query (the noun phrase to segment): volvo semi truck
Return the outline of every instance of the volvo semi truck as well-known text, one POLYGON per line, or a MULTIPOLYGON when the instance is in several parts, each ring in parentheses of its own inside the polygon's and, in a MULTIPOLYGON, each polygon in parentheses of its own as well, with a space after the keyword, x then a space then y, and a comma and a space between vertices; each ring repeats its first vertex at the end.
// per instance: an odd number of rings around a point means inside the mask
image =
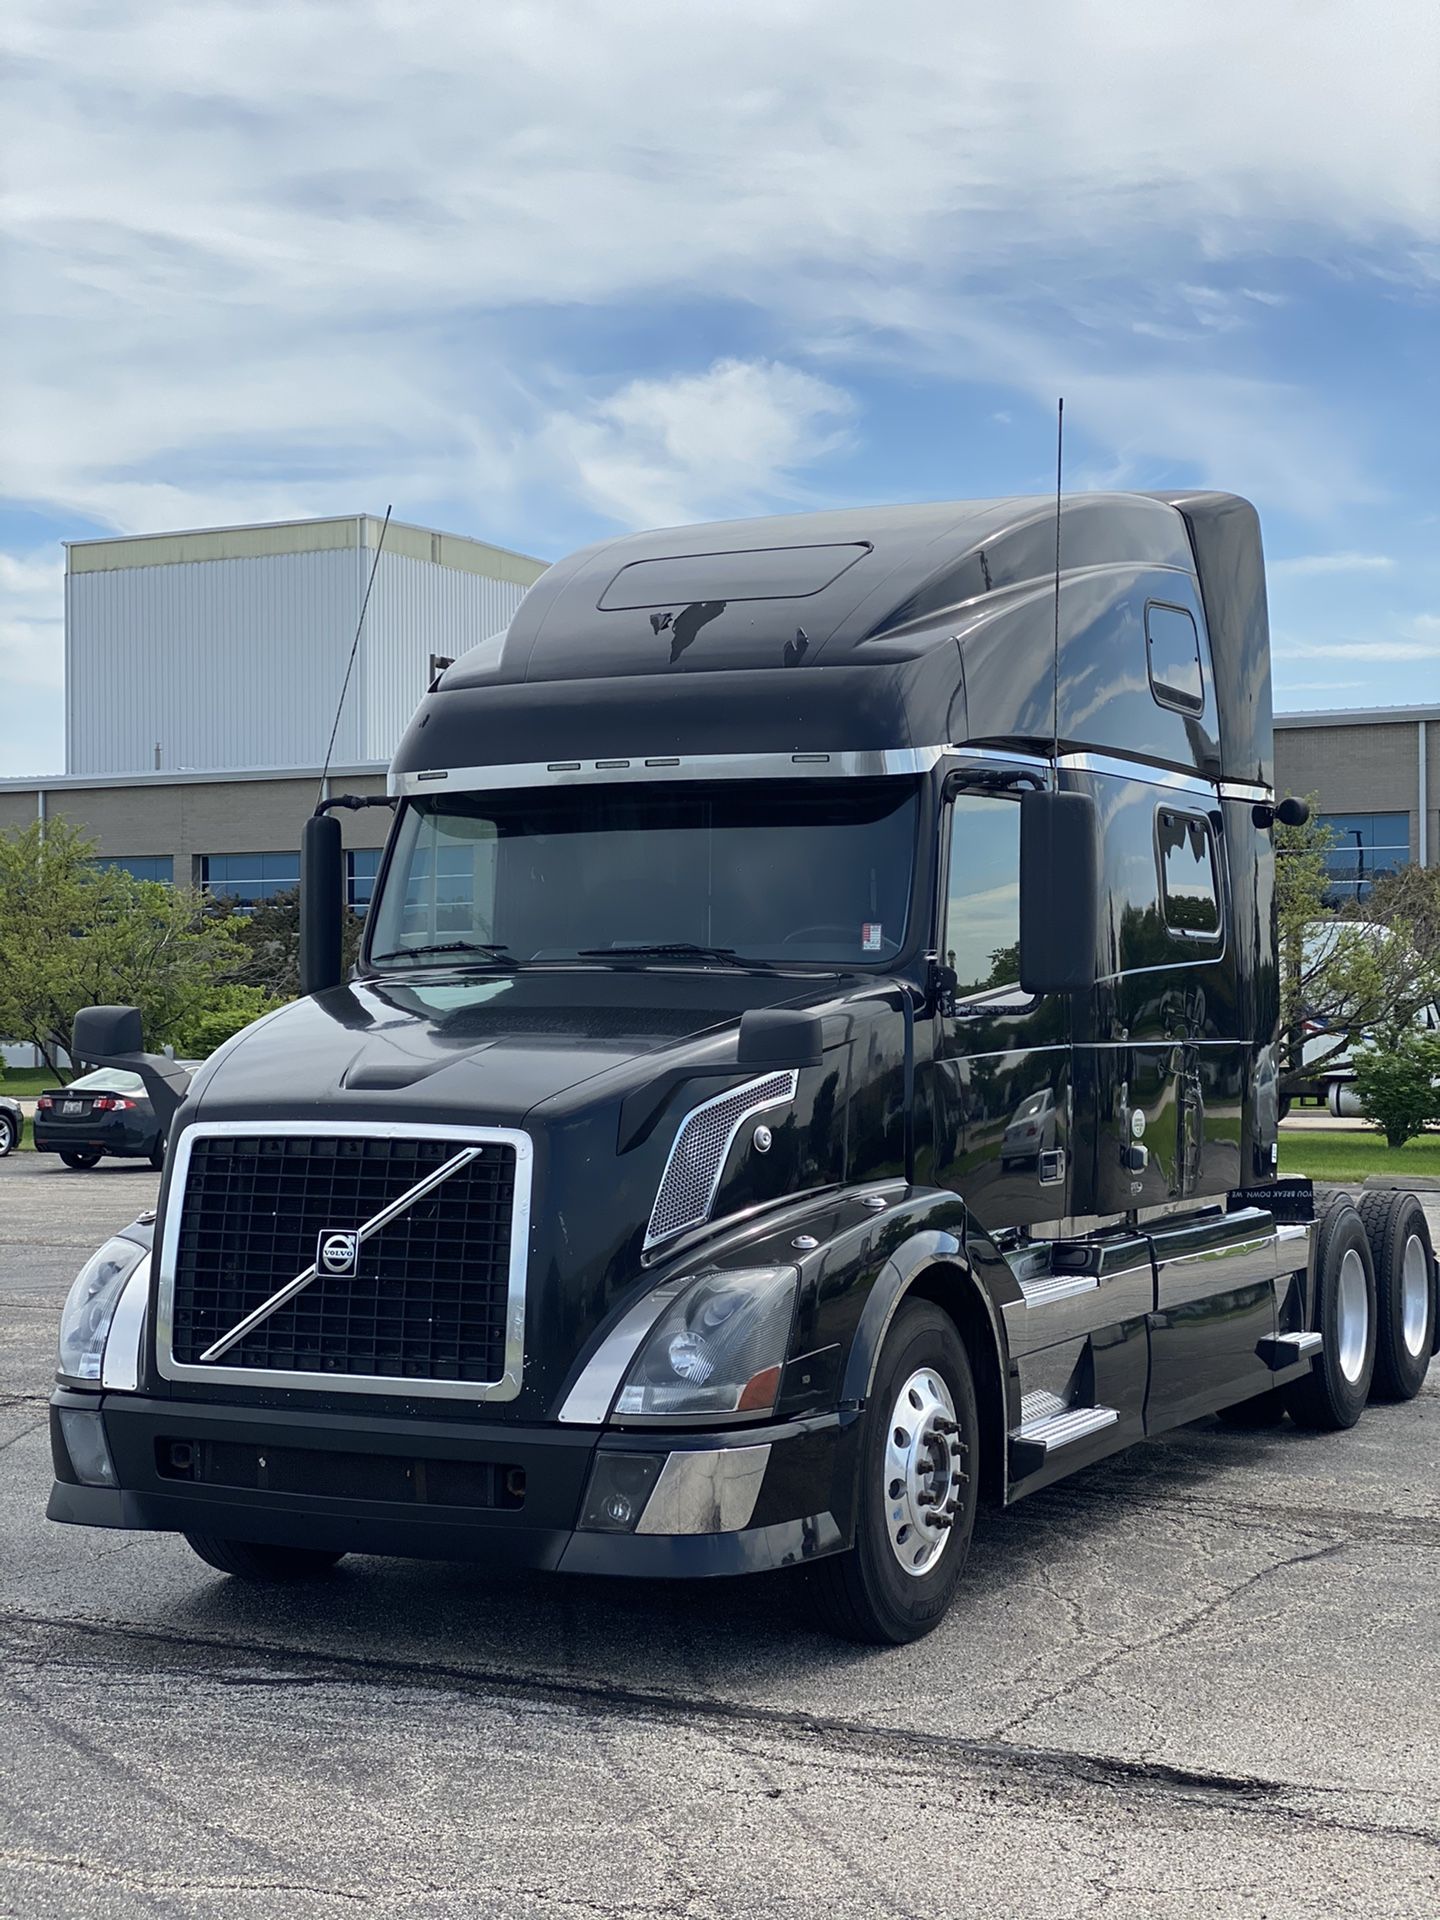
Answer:
POLYGON ((96 1252, 66 1305, 52 1421, 54 1521, 182 1533, 210 1566, 256 1581, 324 1575, 345 1553, 406 1555, 593 1574, 688 1578, 793 1568, 799 1603, 845 1635, 895 1644, 936 1626, 959 1584, 979 1506, 1009 1502, 1198 1416, 1348 1428, 1372 1397, 1416 1394, 1436 1343, 1436 1266, 1423 1211, 1411 1195, 1325 1199, 1278 1171, 1275 823, 1298 809, 1274 793, 1266 594, 1258 516, 1237 496, 1197 492, 889 507, 673 529, 591 546, 548 571, 507 628, 443 670, 412 720, 388 777, 394 815, 357 966, 341 977, 341 824, 332 807, 304 827, 304 997, 231 1039, 192 1079, 145 1048, 133 1009, 87 1009, 72 1036, 80 1059, 136 1067, 171 1114, 158 1209, 96 1252))

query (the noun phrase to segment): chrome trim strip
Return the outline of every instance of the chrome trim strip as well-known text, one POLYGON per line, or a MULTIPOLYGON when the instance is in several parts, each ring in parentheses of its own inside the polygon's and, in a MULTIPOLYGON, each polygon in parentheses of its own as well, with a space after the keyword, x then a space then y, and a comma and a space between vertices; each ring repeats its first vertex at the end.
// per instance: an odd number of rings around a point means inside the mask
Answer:
POLYGON ((1222 779, 1218 784, 1221 799, 1261 804, 1271 802, 1274 797, 1274 788, 1262 784, 1222 779))
POLYGON ((750 1524, 771 1452, 771 1442, 748 1446, 670 1453, 634 1530, 636 1534, 668 1536, 707 1535, 739 1531, 750 1524))
POLYGON ((1163 768, 1114 756, 1088 752, 1070 752, 1061 755, 1058 764, 1061 769, 1097 773, 1213 799, 1217 796, 1217 783, 1198 774, 1163 768))
MULTIPOLYGON (((456 1154, 354 1230, 357 1248, 456 1172, 479 1157, 482 1149, 473 1146, 456 1154)), ((201 1355, 201 1364, 208 1364, 218 1360, 317 1278, 318 1267, 311 1263, 235 1326, 201 1355)))
POLYGON ((185 1129, 175 1144, 163 1233, 159 1254, 155 1345, 158 1370, 164 1379, 402 1398, 442 1398, 481 1402, 512 1401, 520 1392, 524 1350, 526 1289, 534 1151, 529 1135, 516 1129, 369 1122, 329 1123, 273 1121, 264 1123, 202 1122, 185 1129), (500 1379, 487 1383, 430 1380, 384 1375, 345 1375, 181 1362, 173 1359, 174 1290, 180 1219, 193 1142, 212 1137, 296 1137, 453 1139, 459 1145, 507 1145, 515 1151, 515 1172, 503 1369, 500 1379))
POLYGON ((741 1129, 760 1114, 793 1102, 798 1088, 798 1070, 777 1069, 731 1088, 692 1107, 680 1122, 662 1170, 641 1253, 649 1253, 654 1247, 707 1222, 730 1152, 741 1129), (788 1089, 771 1097, 755 1100, 738 1114, 731 1126, 719 1153, 703 1206, 693 1217, 660 1233, 654 1231, 655 1210, 665 1190, 672 1166, 690 1129, 708 1112, 781 1078, 788 1079, 788 1089))
POLYGON ((147 1249, 142 1255, 125 1284, 113 1316, 103 1352, 100 1385, 107 1390, 136 1392, 139 1386, 141 1351, 147 1314, 152 1255, 147 1249))
POLYGON ((402 798, 443 785, 445 791, 490 791, 619 782, 671 782, 820 777, 866 777, 925 774, 952 750, 946 745, 924 747, 679 756, 645 755, 589 761, 557 761, 389 773, 387 792, 402 798))
POLYGON ((658 1286, 625 1312, 592 1355, 572 1387, 557 1416, 561 1424, 603 1425, 624 1379, 639 1350, 663 1312, 696 1278, 691 1270, 658 1286))

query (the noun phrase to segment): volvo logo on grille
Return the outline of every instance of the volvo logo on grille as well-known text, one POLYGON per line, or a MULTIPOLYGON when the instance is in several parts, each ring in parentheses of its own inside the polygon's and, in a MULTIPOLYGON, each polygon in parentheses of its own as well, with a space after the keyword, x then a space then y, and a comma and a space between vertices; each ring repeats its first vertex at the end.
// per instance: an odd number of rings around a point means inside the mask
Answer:
POLYGON ((341 1230, 324 1230, 318 1235, 316 1266, 320 1271, 337 1276, 353 1276, 356 1271, 360 1241, 357 1231, 341 1230))

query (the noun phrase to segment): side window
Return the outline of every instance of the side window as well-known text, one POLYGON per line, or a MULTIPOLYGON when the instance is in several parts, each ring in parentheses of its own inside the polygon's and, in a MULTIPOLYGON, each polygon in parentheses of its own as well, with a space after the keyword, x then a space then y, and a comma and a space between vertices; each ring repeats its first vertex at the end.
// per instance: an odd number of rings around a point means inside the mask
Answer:
POLYGON ((1214 939, 1221 933, 1221 918, 1213 833, 1209 819, 1162 808, 1156 819, 1163 911, 1167 928, 1182 935, 1214 939))
POLYGON ((1204 687, 1198 634, 1193 616, 1184 608, 1153 602, 1146 605, 1145 617, 1150 685, 1154 699, 1161 705, 1199 714, 1204 709, 1204 687))
POLYGON ((948 876, 941 951, 942 960, 956 975, 954 1003, 973 1013, 1031 1004, 1019 986, 1019 871, 1020 807, 1017 799, 962 793, 951 802, 948 855, 948 876))

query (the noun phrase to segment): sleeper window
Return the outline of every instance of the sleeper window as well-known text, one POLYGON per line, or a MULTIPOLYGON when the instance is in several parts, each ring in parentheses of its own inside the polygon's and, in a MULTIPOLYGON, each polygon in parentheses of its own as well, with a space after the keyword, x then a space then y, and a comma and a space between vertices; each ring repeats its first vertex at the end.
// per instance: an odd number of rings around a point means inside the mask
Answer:
POLYGON ((968 1002, 971 1011, 1030 1002, 1019 986, 1019 865, 1020 807, 1016 799, 960 793, 951 804, 947 896, 942 945, 943 962, 956 973, 955 1002, 968 1002))
POLYGON ((1155 699, 1162 705, 1198 713, 1204 708, 1204 688, 1198 635, 1193 615, 1184 608, 1153 602, 1147 605, 1145 614, 1150 684, 1155 699))
POLYGON ((1220 934, 1221 922, 1213 836, 1209 822, 1202 817, 1161 809, 1157 826, 1163 906, 1166 923, 1172 931, 1195 937, 1214 938, 1220 934))

